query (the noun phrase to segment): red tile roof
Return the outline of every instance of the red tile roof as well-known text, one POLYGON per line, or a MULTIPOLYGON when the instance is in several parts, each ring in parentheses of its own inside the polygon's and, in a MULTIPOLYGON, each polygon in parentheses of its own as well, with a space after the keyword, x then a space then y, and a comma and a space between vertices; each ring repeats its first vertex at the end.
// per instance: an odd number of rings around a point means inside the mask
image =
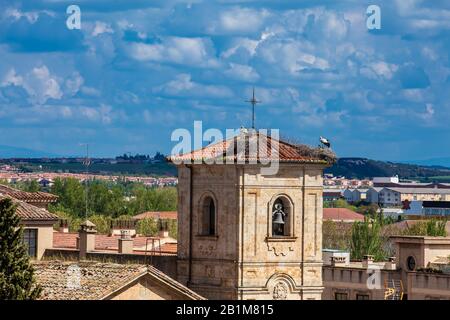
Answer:
POLYGON ((4 196, 0 195, 0 199, 8 198, 12 200, 12 201, 16 206, 16 213, 22 221, 51 221, 55 222, 60 218, 43 208, 37 207, 27 203, 23 201, 18 200, 9 196, 4 196))
POLYGON ((146 212, 136 215, 131 219, 140 220, 148 218, 157 219, 171 219, 176 220, 177 218, 177 211, 148 211, 150 212, 146 212))
MULTIPOLYGON (((172 242, 162 243, 160 249, 158 247, 160 243, 158 237, 144 237, 138 236, 133 238, 133 248, 135 248, 134 253, 139 254, 145 254, 145 247, 148 246, 148 251, 154 251, 158 253, 169 254, 177 254, 177 242, 172 242), (154 243, 156 249, 152 249, 152 245, 154 243)), ((78 233, 74 233, 54 232, 53 237, 53 248, 61 248, 74 249, 76 248, 78 233)), ((98 234, 95 235, 95 250, 105 250, 118 251, 118 241, 121 236, 113 236, 98 234)))
POLYGON ((329 149, 313 148, 303 145, 294 145, 281 140, 278 141, 278 148, 277 142, 269 136, 249 130, 248 132, 243 131, 238 135, 232 138, 212 144, 200 149, 180 155, 171 155, 168 160, 174 162, 191 163, 195 161, 220 160, 224 162, 246 161, 256 161, 260 162, 269 161, 273 161, 303 163, 317 163, 326 164, 335 161, 335 155, 329 149), (253 143, 259 147, 259 150, 253 151, 250 147, 253 143), (243 148, 242 153, 239 149, 243 148))
POLYGON ((33 265, 37 282, 43 289, 39 300, 96 300, 109 299, 117 292, 121 290, 130 283, 139 279, 144 276, 150 277, 166 288, 172 291, 185 300, 203 300, 204 298, 194 292, 168 276, 159 270, 151 266, 131 264, 125 264, 105 263, 90 261, 67 262, 59 261, 33 261, 33 265), (74 281, 70 282, 70 275, 76 276, 74 281))
POLYGON ((11 187, 4 185, 0 185, 0 195, 6 195, 22 201, 34 203, 38 202, 47 203, 52 203, 57 201, 58 196, 49 193, 41 192, 27 192, 15 189, 11 187))
POLYGON ((161 245, 161 252, 166 253, 172 253, 176 254, 177 252, 177 243, 165 243, 161 245))
POLYGON ((346 208, 324 208, 323 211, 323 220, 344 221, 364 221, 364 215, 358 213, 346 208))

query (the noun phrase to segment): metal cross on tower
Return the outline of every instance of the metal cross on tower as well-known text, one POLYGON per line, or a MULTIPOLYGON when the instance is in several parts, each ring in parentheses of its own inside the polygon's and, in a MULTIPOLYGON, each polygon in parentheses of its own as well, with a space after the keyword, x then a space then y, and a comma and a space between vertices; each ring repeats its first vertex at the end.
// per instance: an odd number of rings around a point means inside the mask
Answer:
POLYGON ((251 100, 246 100, 246 102, 248 102, 252 104, 252 128, 255 129, 255 106, 257 103, 261 103, 261 101, 256 100, 255 95, 255 89, 253 86, 253 94, 251 100))

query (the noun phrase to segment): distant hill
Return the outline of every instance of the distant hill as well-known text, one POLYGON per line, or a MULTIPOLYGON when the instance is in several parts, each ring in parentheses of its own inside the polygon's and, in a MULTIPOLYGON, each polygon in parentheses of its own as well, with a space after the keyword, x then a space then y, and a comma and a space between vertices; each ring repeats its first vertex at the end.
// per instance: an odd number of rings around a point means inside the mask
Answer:
POLYGON ((444 167, 450 167, 450 157, 441 157, 439 158, 432 158, 424 160, 417 160, 405 161, 401 161, 399 162, 405 163, 421 165, 429 166, 444 167))
MULTIPOLYGON (((401 178, 406 178, 424 180, 428 180, 432 177, 448 177, 450 180, 450 168, 438 166, 428 166, 413 164, 398 163, 381 161, 364 158, 340 158, 335 165, 326 169, 325 173, 331 173, 336 176, 344 176, 348 178, 367 178, 398 175, 401 178)), ((435 180, 443 180, 439 178, 435 180)))
MULTIPOLYGON (((336 176, 344 176, 348 178, 365 178, 393 176, 397 175, 401 178, 406 179, 415 179, 421 181, 429 181, 450 182, 450 168, 439 166, 429 166, 381 161, 355 157, 353 158, 340 158, 335 165, 325 170, 326 173, 331 173, 336 176)), ((107 174, 155 175, 160 176, 173 176, 177 175, 177 169, 173 164, 165 162, 153 163, 110 163, 109 159, 94 158, 89 168, 90 173, 107 174)), ((12 160, 4 160, 1 162, 14 164, 25 171, 31 172, 37 171, 83 173, 86 169, 83 163, 78 161, 59 161, 56 159, 20 159, 17 163, 12 160)), ((6 158, 5 156, 0 153, 0 158, 6 158)), ((14 153, 16 158, 18 153, 14 153)))
POLYGON ((0 159, 15 158, 32 158, 57 157, 57 155, 42 151, 35 150, 26 148, 22 148, 14 147, 10 146, 0 145, 0 159))

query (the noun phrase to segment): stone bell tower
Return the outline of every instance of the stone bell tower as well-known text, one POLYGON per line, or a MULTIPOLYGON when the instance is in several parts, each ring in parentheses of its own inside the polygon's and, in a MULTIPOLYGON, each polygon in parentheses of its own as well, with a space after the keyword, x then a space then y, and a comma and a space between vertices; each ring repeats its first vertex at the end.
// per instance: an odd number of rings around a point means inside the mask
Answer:
POLYGON ((294 145, 265 136, 269 152, 267 158, 279 160, 277 173, 265 174, 261 169, 264 165, 261 157, 252 157, 248 146, 252 139, 260 139, 262 135, 253 130, 242 132, 235 137, 183 155, 170 157, 171 161, 177 164, 179 176, 178 195, 178 246, 177 279, 193 290, 209 299, 294 299, 298 300, 321 299, 322 289, 322 170, 334 161, 334 154, 327 149, 294 145), (244 141, 244 153, 239 155, 239 148, 235 147, 244 141), (210 164, 212 159, 225 161, 221 163, 210 164), (275 153, 271 147, 276 144, 278 148, 275 153))

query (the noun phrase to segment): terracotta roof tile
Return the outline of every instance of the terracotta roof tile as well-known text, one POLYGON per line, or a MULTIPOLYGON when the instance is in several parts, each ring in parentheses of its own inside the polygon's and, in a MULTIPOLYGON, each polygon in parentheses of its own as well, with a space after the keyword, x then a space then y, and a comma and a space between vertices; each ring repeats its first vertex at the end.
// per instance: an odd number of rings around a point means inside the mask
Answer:
MULTIPOLYGON (((148 251, 150 251, 165 254, 177 254, 177 244, 175 239, 170 238, 146 237, 137 236, 132 238, 134 251, 135 254, 145 254, 146 247, 148 251), (151 248, 154 244, 155 248, 151 248), (160 243, 161 247, 159 248, 160 243)), ((57 248, 76 249, 78 233, 74 233, 54 232, 53 237, 53 247, 57 248)), ((101 234, 95 234, 95 250, 102 251, 118 251, 118 241, 121 236, 112 236, 101 234)))
POLYGON ((0 199, 8 198, 12 200, 12 201, 16 206, 16 213, 22 221, 58 221, 59 217, 43 208, 37 207, 27 203, 23 201, 18 200, 9 196, 4 196, 0 195, 0 199))
POLYGON ((37 282, 42 286, 43 292, 40 299, 45 300, 98 300, 106 298, 129 283, 136 280, 142 276, 148 275, 157 280, 162 284, 168 284, 167 288, 175 289, 179 293, 185 295, 187 299, 203 299, 202 297, 179 283, 155 268, 151 266, 128 264, 123 264, 103 263, 88 261, 67 262, 57 261, 43 261, 39 262, 33 262, 37 282))
POLYGON ((27 202, 35 202, 52 203, 57 201, 58 196, 49 193, 41 192, 27 192, 15 189, 11 187, 4 185, 0 185, 0 195, 7 195, 19 200, 27 202))
POLYGON ((239 160, 247 162, 250 161, 265 162, 277 160, 281 162, 310 163, 320 163, 325 164, 334 162, 335 158, 334 153, 327 149, 316 148, 312 148, 305 145, 294 145, 281 140, 277 142, 269 136, 249 130, 248 132, 242 132, 238 135, 232 138, 212 144, 200 149, 180 155, 172 155, 167 160, 177 163, 191 163, 197 161, 206 162, 204 161, 220 160, 224 163, 228 161, 232 163, 239 160), (251 150, 250 145, 259 146, 259 150, 251 150))
POLYGON ((364 215, 355 212, 349 209, 345 208, 324 208, 323 211, 323 220, 344 221, 364 221, 364 215))
POLYGON ((161 252, 164 253, 172 253, 176 254, 177 252, 177 243, 165 243, 161 245, 161 252))

